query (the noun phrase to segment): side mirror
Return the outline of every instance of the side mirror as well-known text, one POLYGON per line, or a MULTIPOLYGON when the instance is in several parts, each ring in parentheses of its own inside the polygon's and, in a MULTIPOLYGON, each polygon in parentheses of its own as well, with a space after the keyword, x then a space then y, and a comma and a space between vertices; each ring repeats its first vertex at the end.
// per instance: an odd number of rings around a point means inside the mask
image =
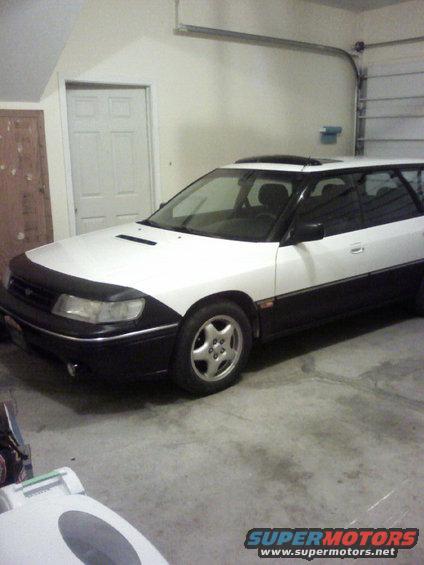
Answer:
POLYGON ((310 241, 320 240, 324 238, 325 233, 323 223, 299 222, 290 231, 288 243, 295 244, 310 241))
POLYGON ((165 205, 164 201, 163 203, 162 201, 159 206, 159 210, 163 208, 165 205))

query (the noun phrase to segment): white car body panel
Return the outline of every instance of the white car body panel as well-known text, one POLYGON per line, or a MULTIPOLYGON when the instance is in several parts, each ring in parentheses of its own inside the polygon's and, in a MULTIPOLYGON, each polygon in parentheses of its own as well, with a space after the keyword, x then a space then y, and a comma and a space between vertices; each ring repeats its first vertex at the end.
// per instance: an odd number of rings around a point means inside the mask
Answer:
MULTIPOLYGON (((62 273, 85 279, 133 288, 151 295, 182 315, 197 301, 212 294, 228 291, 244 291, 254 302, 341 280, 416 260, 422 260, 424 256, 423 217, 412 219, 354 231, 282 248, 275 242, 253 243, 186 234, 133 223, 67 239, 27 252, 28 258, 35 263, 62 273), (147 245, 116 238, 120 234, 156 241, 157 245, 147 245), (363 252, 353 253, 359 246, 363 246, 363 252)), ((320 166, 308 166, 268 163, 232 163, 226 168, 269 170, 307 173, 344 170, 352 168, 393 165, 412 165, 422 162, 414 159, 390 160, 359 158, 348 158, 342 161, 324 163, 320 166)))
MULTIPOLYGON (((247 294, 254 302, 363 275, 424 258, 423 216, 363 229, 289 246, 280 247, 278 242, 247 242, 193 235, 131 223, 67 239, 27 252, 27 257, 33 262, 58 272, 93 281, 130 287, 152 296, 182 315, 197 301, 213 294, 228 291, 238 291, 247 294), (157 245, 148 245, 116 238, 119 234, 151 240, 157 245)), ((272 163, 233 163, 224 168, 317 173, 372 167, 422 164, 416 159, 389 160, 359 158, 348 158, 339 161, 325 162, 319 166, 308 166, 272 163)))
POLYGON ((355 250, 361 246, 365 230, 357 230, 357 231, 326 237, 322 240, 306 242, 279 248, 277 259, 276 278, 276 294, 280 295, 353 277, 367 273, 369 268, 364 259, 364 252, 355 253, 355 250))
POLYGON ((248 163, 237 163, 229 164, 221 168, 240 169, 250 169, 270 171, 293 172, 320 173, 351 169, 356 169, 364 167, 378 167, 408 165, 422 164, 422 159, 373 159, 365 157, 349 157, 345 158, 341 157, 335 157, 335 161, 325 162, 318 166, 305 165, 307 166, 272 163, 264 163, 260 162, 248 163))
POLYGON ((275 295, 275 259, 279 247, 278 243, 251 243, 187 234, 145 226, 134 223, 114 227, 56 242, 27 252, 27 256, 32 262, 59 272, 88 280, 130 287, 153 296, 182 315, 197 301, 207 296, 224 291, 240 291, 245 293, 255 302, 275 295), (122 234, 154 241, 158 245, 149 245, 117 238, 118 234, 122 234))
POLYGON ((424 216, 414 218, 368 228, 363 230, 363 238, 365 245, 364 257, 366 261, 367 269, 370 272, 376 271, 424 259, 424 216))

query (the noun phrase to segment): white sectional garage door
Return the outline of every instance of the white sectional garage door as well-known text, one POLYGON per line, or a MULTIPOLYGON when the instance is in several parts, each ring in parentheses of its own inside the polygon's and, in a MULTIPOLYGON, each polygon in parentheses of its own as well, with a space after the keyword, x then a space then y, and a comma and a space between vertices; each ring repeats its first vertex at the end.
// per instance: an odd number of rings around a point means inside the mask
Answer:
POLYGON ((364 81, 361 99, 362 110, 359 119, 360 123, 359 138, 365 155, 371 157, 385 157, 424 158, 424 61, 410 61, 387 64, 374 64, 367 69, 367 80, 364 81))
POLYGON ((77 233, 81 234, 146 217, 152 212, 152 199, 151 172, 148 139, 148 124, 146 104, 146 94, 144 89, 85 87, 83 88, 70 88, 67 92, 68 120, 71 153, 72 179, 77 233))

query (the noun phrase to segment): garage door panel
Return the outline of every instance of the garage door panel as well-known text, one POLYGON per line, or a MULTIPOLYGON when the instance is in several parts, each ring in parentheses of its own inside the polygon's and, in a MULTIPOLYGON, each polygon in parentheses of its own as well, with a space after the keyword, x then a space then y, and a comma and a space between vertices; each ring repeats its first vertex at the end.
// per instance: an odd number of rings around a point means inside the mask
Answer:
POLYGON ((359 151, 369 157, 394 158, 392 157, 419 158, 424 157, 424 60, 422 61, 409 61, 372 65, 367 70, 367 78, 363 83, 361 94, 361 108, 359 120, 360 127, 359 140, 359 151), (383 100, 388 98, 398 98, 395 100, 383 100))
POLYGON ((422 75, 413 75, 406 77, 399 76, 369 79, 369 83, 367 86, 367 96, 371 98, 384 97, 407 96, 414 96, 421 95, 424 90, 424 74, 422 75))
POLYGON ((424 94, 422 97, 414 99, 400 100, 385 100, 367 101, 367 115, 372 116, 377 116, 396 115, 408 113, 415 115, 424 115, 424 94))
POLYGON ((424 127, 424 117, 416 118, 398 118, 370 119, 367 123, 367 136, 372 138, 376 137, 380 138, 383 137, 389 139, 406 139, 419 138, 423 137, 424 127))
POLYGON ((424 147, 422 142, 401 142, 401 147, 398 140, 395 141, 375 142, 370 141, 366 143, 366 147, 367 155, 377 158, 389 158, 406 156, 410 158, 424 159, 424 147))

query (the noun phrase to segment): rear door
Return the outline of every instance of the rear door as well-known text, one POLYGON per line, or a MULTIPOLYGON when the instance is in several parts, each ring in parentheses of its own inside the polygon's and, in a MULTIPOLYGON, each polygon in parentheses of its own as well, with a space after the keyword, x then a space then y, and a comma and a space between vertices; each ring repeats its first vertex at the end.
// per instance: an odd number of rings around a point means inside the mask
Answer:
POLYGON ((370 294, 373 301, 380 302, 398 299, 416 293, 423 275, 424 251, 424 221, 420 199, 419 174, 416 170, 417 186, 416 194, 399 172, 394 170, 376 170, 355 174, 354 179, 360 196, 365 228, 363 238, 366 248, 365 258, 370 275, 370 294))
POLYGON ((366 251, 363 234, 359 198, 350 175, 333 175, 315 181, 308 197, 299 207, 296 221, 324 223, 325 239, 280 247, 277 255, 276 280, 275 333, 312 324, 324 318, 336 316, 343 312, 358 308, 369 303, 368 292, 368 266, 364 258, 366 251))

